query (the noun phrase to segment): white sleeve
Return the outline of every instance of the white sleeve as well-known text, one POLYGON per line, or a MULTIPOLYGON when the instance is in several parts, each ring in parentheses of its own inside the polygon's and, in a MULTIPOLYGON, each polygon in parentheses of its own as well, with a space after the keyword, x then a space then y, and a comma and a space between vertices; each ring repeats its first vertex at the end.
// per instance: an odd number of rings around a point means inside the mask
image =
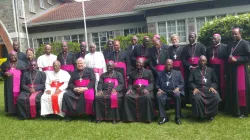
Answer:
POLYGON ((45 91, 50 90, 51 90, 50 81, 49 77, 52 75, 48 74, 46 78, 45 87, 45 91))
POLYGON ((61 90, 66 90, 67 89, 70 78, 70 77, 69 73, 65 71, 65 72, 62 73, 62 79, 63 77, 62 82, 64 82, 64 84, 59 87, 60 90, 63 91, 61 90))

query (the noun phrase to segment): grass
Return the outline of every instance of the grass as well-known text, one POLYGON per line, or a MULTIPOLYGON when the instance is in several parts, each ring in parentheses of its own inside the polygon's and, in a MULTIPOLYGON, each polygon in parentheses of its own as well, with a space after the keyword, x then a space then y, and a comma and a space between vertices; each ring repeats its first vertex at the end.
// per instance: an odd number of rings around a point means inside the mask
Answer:
MULTIPOLYGON (((53 119, 43 120, 39 118, 30 120, 26 120, 22 121, 18 120, 14 117, 7 117, 4 111, 3 94, 3 84, 4 83, 0 82, 0 136, 1 140, 16 139, 14 140, 25 139, 80 139, 128 139, 132 140, 139 139, 150 139, 165 140, 172 139, 176 140, 181 139, 191 139, 189 140, 198 139, 204 140, 211 139, 221 139, 225 140, 232 139, 246 139, 246 140, 250 139, 250 118, 240 119, 228 116, 220 112, 213 122, 208 122, 200 123, 195 121, 191 119, 182 119, 182 124, 178 126, 174 122, 174 113, 175 112, 171 111, 167 114, 170 115, 170 122, 160 126, 155 122, 150 124, 140 123, 120 123, 113 125, 112 123, 104 122, 97 124, 88 122, 84 119, 80 120, 75 120, 71 122, 59 121, 53 119)), ((189 108, 182 111, 186 113, 191 113, 189 108)))

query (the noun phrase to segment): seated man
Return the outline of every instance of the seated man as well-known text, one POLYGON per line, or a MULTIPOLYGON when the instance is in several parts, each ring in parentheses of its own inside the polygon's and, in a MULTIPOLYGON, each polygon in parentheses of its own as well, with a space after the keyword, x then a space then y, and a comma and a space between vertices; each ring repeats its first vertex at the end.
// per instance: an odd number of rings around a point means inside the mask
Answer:
POLYGON ((128 90, 124 98, 124 121, 131 122, 131 121, 152 122, 153 119, 155 119, 153 98, 154 98, 153 94, 154 84, 154 80, 153 75, 151 71, 144 68, 143 69, 144 63, 144 59, 141 58, 136 61, 136 65, 137 69, 132 72, 129 77, 129 83, 128 90))
POLYGON ((157 98, 160 116, 161 117, 159 122, 158 123, 159 125, 164 124, 164 123, 169 121, 165 114, 165 110, 166 102, 168 97, 172 97, 174 99, 175 103, 175 121, 177 125, 181 124, 180 118, 181 116, 181 97, 179 96, 183 95, 184 97, 184 90, 183 92, 184 85, 184 81, 180 71, 174 70, 172 69, 173 65, 173 61, 171 59, 167 59, 166 63, 165 64, 165 71, 162 71, 158 76, 156 83, 156 89, 158 90, 157 94, 157 98))
POLYGON ((41 98, 41 115, 44 116, 51 114, 56 114, 62 117, 64 117, 65 114, 61 111, 62 106, 62 102, 64 91, 65 93, 68 86, 68 84, 70 77, 70 76, 68 72, 61 69, 60 68, 61 65, 59 61, 58 62, 57 60, 53 62, 53 71, 47 74, 46 82, 45 87, 45 91, 41 98))
POLYGON ((96 121, 98 124, 101 120, 105 120, 112 121, 113 124, 117 123, 116 122, 121 120, 121 115, 122 99, 123 95, 122 91, 124 86, 124 80, 122 74, 119 72, 114 71, 114 69, 115 65, 113 61, 109 61, 107 64, 107 68, 108 72, 102 74, 98 83, 98 87, 97 90, 98 92, 96 96, 95 103, 96 117, 96 121))
POLYGON ((17 100, 17 107, 18 117, 21 121, 22 120, 30 118, 35 118, 35 117, 40 115, 40 99, 42 95, 45 88, 46 75, 44 72, 40 71, 38 71, 37 62, 34 60, 30 62, 30 66, 29 70, 24 73, 21 82, 21 92, 17 100))
POLYGON ((218 109, 218 104, 221 100, 219 95, 217 91, 216 90, 218 87, 218 79, 217 79, 215 71, 213 69, 206 66, 207 61, 206 56, 202 55, 199 60, 199 66, 192 71, 189 77, 189 86, 192 90, 191 98, 192 106, 192 113, 194 117, 198 118, 202 121, 206 117, 208 117, 210 121, 212 121, 217 113, 218 109))
POLYGON ((63 96, 62 109, 62 111, 66 114, 65 119, 66 117, 66 121, 71 121, 73 116, 85 114, 89 115, 90 119, 90 121, 93 121, 94 117, 93 116, 93 106, 92 106, 94 99, 95 94, 94 92, 95 80, 95 75, 93 69, 89 68, 86 67, 86 63, 85 59, 81 58, 78 58, 76 62, 77 64, 77 70, 71 73, 71 77, 69 83, 69 88, 68 86, 69 91, 65 92, 63 96))

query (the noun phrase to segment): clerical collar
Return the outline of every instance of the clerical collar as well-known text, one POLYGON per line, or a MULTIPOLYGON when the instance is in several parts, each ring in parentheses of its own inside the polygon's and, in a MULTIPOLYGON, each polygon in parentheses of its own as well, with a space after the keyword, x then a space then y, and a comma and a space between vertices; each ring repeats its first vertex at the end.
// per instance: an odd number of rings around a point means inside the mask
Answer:
POLYGON ((118 51, 114 51, 117 53, 121 52, 120 51, 120 48, 118 51))
POLYGON ((213 47, 217 48, 220 44, 220 43, 217 44, 213 46, 213 47))
POLYGON ((173 70, 167 71, 166 69, 166 74, 171 75, 172 71, 173 70))
POLYGON ((108 74, 113 74, 114 72, 114 70, 110 71, 112 72, 108 72, 108 74))
POLYGON ((178 45, 173 45, 174 48, 178 48, 180 46, 178 45))
POLYGON ((196 46, 197 42, 192 43, 194 44, 190 44, 191 48, 192 47, 196 46))
POLYGON ((205 67, 199 66, 200 69, 203 70, 201 69, 206 69, 208 67, 204 66, 205 67))

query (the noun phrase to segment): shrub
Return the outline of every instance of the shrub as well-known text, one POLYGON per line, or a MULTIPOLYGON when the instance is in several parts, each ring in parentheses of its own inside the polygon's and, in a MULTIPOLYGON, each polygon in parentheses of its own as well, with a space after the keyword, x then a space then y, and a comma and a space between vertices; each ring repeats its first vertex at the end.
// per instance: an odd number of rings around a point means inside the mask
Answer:
MULTIPOLYGON (((62 46, 61 48, 62 43, 60 42, 55 42, 51 44, 52 48, 52 53, 56 55, 58 55, 62 50, 62 46)), ((72 42, 68 42, 68 47, 71 52, 75 52, 80 51, 79 43, 72 42)), ((36 54, 37 59, 38 57, 44 54, 44 47, 45 45, 44 44, 42 45, 37 49, 36 54)))
POLYGON ((242 37, 247 40, 250 40, 250 35, 249 37, 250 31, 250 14, 242 14, 244 15, 232 16, 227 16, 223 18, 219 18, 212 21, 206 23, 200 30, 199 34, 199 38, 198 40, 202 43, 207 46, 210 46, 212 42, 212 35, 216 33, 218 33, 221 35, 222 39, 222 43, 228 44, 228 43, 232 41, 231 34, 231 29, 235 27, 238 27, 242 29, 242 37))

